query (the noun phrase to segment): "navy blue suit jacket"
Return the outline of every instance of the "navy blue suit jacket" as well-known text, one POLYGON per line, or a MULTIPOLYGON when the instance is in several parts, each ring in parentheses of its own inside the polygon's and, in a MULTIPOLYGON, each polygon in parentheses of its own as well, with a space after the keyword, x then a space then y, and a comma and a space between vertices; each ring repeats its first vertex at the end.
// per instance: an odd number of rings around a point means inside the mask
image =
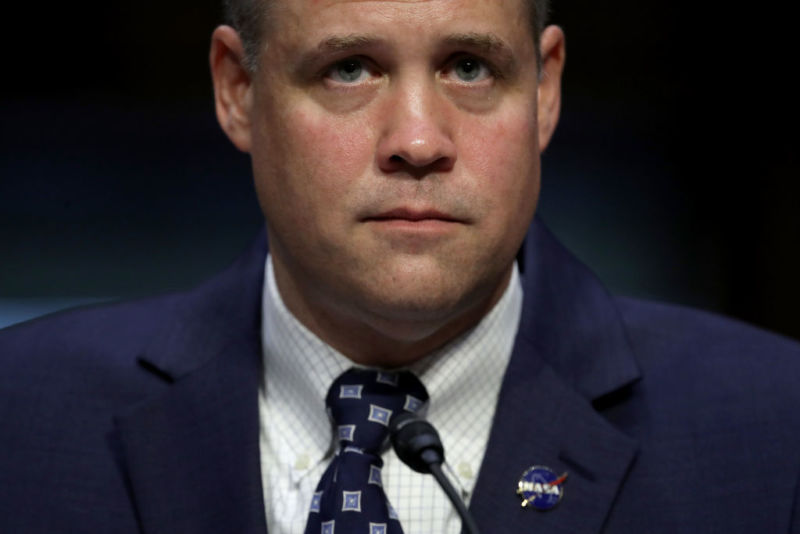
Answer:
MULTIPOLYGON (((521 254, 525 297, 520 327, 470 508, 483 532, 587 533, 608 532, 800 532, 798 485, 800 470, 800 349, 794 342, 708 314, 610 296, 590 272, 566 252, 539 222, 534 222, 521 254), (522 508, 514 490, 521 473, 536 463, 569 473, 562 502, 548 513, 522 508)), ((259 461, 257 394, 261 375, 260 304, 266 243, 264 236, 224 274, 185 294, 61 313, 0 332, 0 533, 265 533, 265 524, 259 461)))

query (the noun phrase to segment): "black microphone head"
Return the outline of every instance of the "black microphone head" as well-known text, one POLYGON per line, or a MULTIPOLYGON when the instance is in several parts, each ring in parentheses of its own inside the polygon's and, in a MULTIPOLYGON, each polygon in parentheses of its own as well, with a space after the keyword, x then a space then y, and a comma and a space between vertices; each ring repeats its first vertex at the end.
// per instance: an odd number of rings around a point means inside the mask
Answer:
POLYGON ((414 470, 421 473, 430 473, 430 464, 440 464, 444 462, 444 453, 443 446, 436 430, 430 423, 409 412, 402 412, 391 418, 390 425, 390 434, 393 447, 397 455, 403 462, 414 470))

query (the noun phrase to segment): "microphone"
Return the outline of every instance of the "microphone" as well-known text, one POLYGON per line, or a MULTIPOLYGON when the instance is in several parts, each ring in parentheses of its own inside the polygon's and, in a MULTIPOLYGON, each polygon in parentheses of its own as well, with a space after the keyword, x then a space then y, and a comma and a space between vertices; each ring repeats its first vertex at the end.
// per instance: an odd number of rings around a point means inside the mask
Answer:
POLYGON ((468 534, 479 534, 478 528, 458 494, 444 474, 441 467, 444 462, 444 449, 438 434, 434 427, 428 422, 409 412, 402 412, 393 417, 390 422, 390 434, 393 447, 398 457, 407 465, 417 472, 425 474, 429 473, 433 475, 457 511, 468 534))

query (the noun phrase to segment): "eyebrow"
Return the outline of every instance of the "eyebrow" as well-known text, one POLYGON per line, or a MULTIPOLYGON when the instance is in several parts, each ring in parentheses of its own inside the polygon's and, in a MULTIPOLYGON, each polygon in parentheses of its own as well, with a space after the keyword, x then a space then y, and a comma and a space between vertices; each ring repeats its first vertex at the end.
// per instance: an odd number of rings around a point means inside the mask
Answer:
MULTIPOLYGON (((465 49, 492 56, 502 69, 506 72, 511 73, 517 71, 517 62, 510 46, 503 40, 494 34, 488 33, 467 32, 446 35, 442 41, 448 48, 465 49)), ((322 56, 345 54, 349 52, 369 48, 386 46, 386 40, 377 34, 349 34, 347 35, 333 35, 323 39, 311 50, 301 55, 297 64, 300 71, 313 64, 322 56)))
POLYGON ((376 35, 366 34, 351 34, 349 35, 336 35, 330 36, 322 40, 313 48, 301 53, 296 62, 296 72, 305 72, 314 66, 322 58, 334 55, 344 55, 348 52, 380 45, 386 43, 383 39, 376 35))
POLYGON ((339 35, 331 36, 321 41, 316 48, 315 53, 333 53, 346 52, 353 49, 367 47, 385 42, 382 38, 376 35, 366 34, 352 34, 350 35, 339 35))

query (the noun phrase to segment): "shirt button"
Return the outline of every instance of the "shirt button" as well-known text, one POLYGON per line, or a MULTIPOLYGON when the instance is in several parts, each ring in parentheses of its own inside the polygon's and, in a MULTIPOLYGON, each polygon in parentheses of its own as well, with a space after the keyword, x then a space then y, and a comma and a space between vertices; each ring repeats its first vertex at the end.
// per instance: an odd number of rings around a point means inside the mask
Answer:
POLYGON ((459 476, 468 479, 472 479, 474 475, 470 464, 466 462, 460 462, 458 465, 458 472, 459 476))
POLYGON ((310 463, 310 459, 308 453, 304 453, 297 456, 294 467, 297 470, 304 470, 308 469, 310 463))

